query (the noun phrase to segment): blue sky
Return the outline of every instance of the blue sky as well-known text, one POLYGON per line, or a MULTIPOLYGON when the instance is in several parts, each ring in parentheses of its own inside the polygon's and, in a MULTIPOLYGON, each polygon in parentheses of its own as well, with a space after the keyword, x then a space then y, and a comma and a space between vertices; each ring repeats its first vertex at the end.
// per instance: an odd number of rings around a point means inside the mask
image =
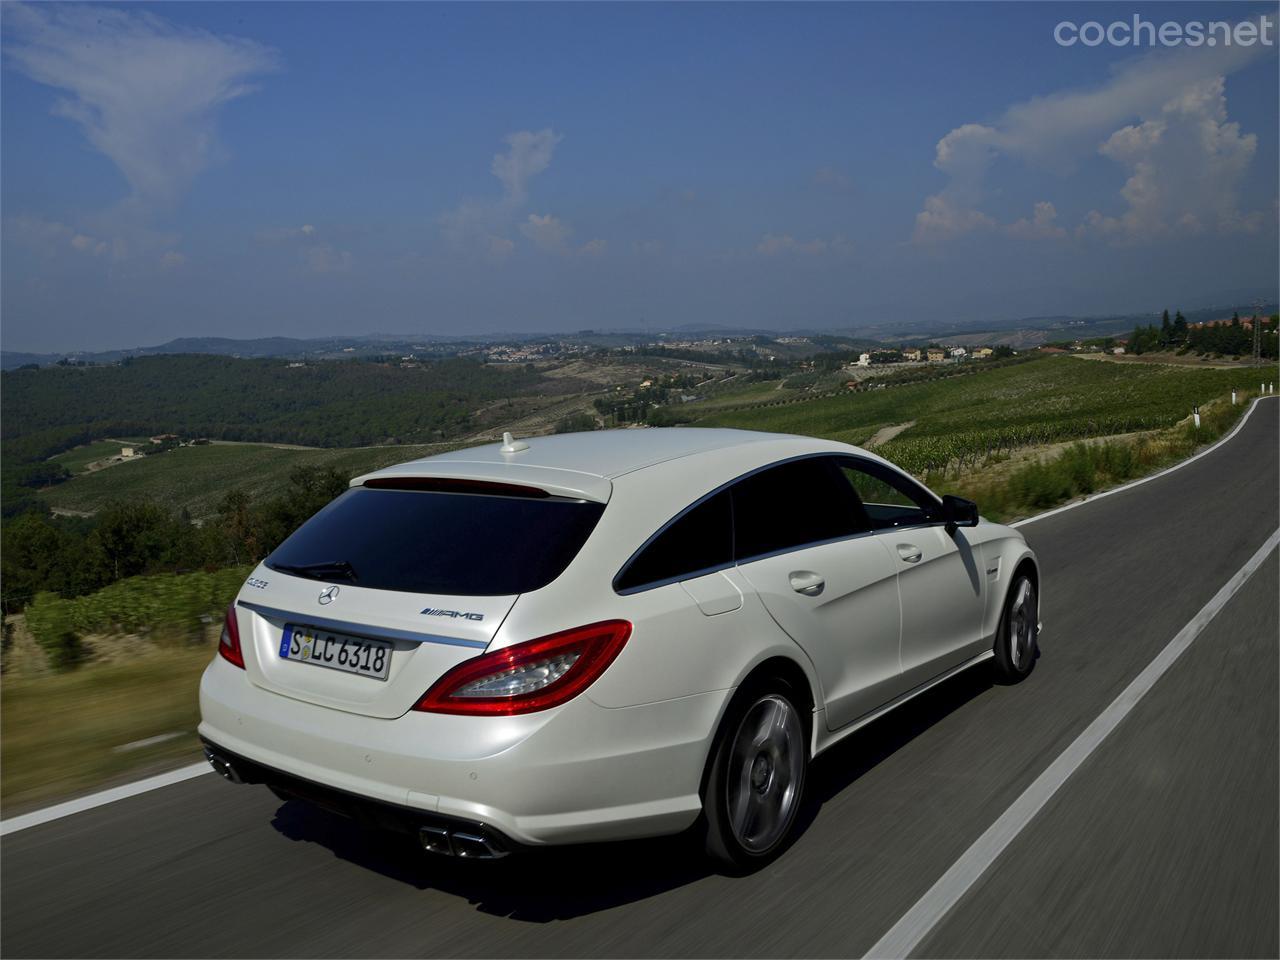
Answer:
POLYGON ((4 65, 0 109, 3 346, 14 351, 125 347, 192 335, 252 336, 387 332, 424 334, 709 323, 784 328, 961 322, 1188 307, 1277 294, 1277 62, 1274 26, 1271 46, 1156 50, 1055 44, 1059 21, 1278 19, 1276 4, 283 4, 3 5, 0 9, 4 65))

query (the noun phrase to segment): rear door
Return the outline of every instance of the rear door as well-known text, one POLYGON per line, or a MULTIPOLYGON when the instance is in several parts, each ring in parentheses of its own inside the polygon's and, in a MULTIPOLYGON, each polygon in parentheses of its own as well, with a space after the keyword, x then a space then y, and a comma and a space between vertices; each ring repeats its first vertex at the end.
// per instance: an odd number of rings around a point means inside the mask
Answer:
POLYGON ((821 681, 828 727, 836 729, 896 697, 902 680, 899 661, 900 613, 894 562, 872 530, 848 484, 842 480, 829 457, 816 457, 785 462, 742 479, 732 486, 736 556, 741 572, 754 587, 774 620, 807 652, 821 681))
POLYGON ((279 694, 367 716, 389 718, 403 715, 445 671, 485 650, 520 594, 541 588, 560 574, 581 548, 604 508, 603 504, 530 492, 471 484, 461 490, 425 483, 409 488, 352 488, 309 520, 270 555, 247 582, 236 603, 250 682, 279 694))

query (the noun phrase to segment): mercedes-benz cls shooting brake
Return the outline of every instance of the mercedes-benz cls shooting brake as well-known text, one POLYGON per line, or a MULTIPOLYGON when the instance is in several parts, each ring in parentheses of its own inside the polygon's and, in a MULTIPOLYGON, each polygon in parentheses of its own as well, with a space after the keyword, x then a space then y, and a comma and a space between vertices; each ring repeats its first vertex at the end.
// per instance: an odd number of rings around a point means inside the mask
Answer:
POLYGON ((1039 575, 1035 557, 1018 531, 980 519, 972 502, 938 497, 886 460, 854 446, 808 438, 726 430, 652 429, 562 435, 457 451, 364 475, 295 532, 252 573, 229 610, 219 649, 201 683, 202 735, 209 760, 225 775, 414 835, 428 851, 484 859, 527 847, 676 833, 697 824, 710 855, 735 869, 749 869, 777 855, 792 833, 810 759, 871 720, 957 671, 988 660, 1006 682, 1026 677, 1037 657, 1039 575))

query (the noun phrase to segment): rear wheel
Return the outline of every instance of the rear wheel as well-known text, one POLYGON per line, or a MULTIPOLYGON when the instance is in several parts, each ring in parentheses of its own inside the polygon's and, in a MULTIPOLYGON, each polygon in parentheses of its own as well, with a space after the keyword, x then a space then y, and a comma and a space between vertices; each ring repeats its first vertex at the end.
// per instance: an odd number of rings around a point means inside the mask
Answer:
POLYGON ((808 761, 808 746, 805 721, 789 688, 780 682, 742 692, 724 719, 713 757, 704 803, 707 852, 713 859, 735 871, 749 871, 764 865, 780 854, 791 837, 802 798, 808 761))
POLYGON ((1016 683, 1028 676, 1034 667, 1038 654, 1037 638, 1038 630, 1038 598, 1034 582, 1028 574, 1019 572, 1010 588, 994 645, 996 674, 1004 683, 1016 683))

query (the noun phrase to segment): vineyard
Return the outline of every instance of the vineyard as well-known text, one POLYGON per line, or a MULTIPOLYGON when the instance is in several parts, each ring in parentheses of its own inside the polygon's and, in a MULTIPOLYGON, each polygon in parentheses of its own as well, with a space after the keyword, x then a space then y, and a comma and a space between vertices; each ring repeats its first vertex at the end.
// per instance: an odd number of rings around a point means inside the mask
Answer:
POLYGON ((1228 394, 1233 388, 1257 390, 1261 379, 1276 380, 1276 369, 1211 369, 1084 363, 1070 357, 1050 356, 951 379, 898 385, 777 407, 714 413, 697 422, 697 426, 721 426, 821 436, 862 445, 881 427, 911 421, 916 423, 877 449, 880 453, 917 474, 969 467, 1023 447, 1168 427, 1189 416, 1193 407, 1228 394))

